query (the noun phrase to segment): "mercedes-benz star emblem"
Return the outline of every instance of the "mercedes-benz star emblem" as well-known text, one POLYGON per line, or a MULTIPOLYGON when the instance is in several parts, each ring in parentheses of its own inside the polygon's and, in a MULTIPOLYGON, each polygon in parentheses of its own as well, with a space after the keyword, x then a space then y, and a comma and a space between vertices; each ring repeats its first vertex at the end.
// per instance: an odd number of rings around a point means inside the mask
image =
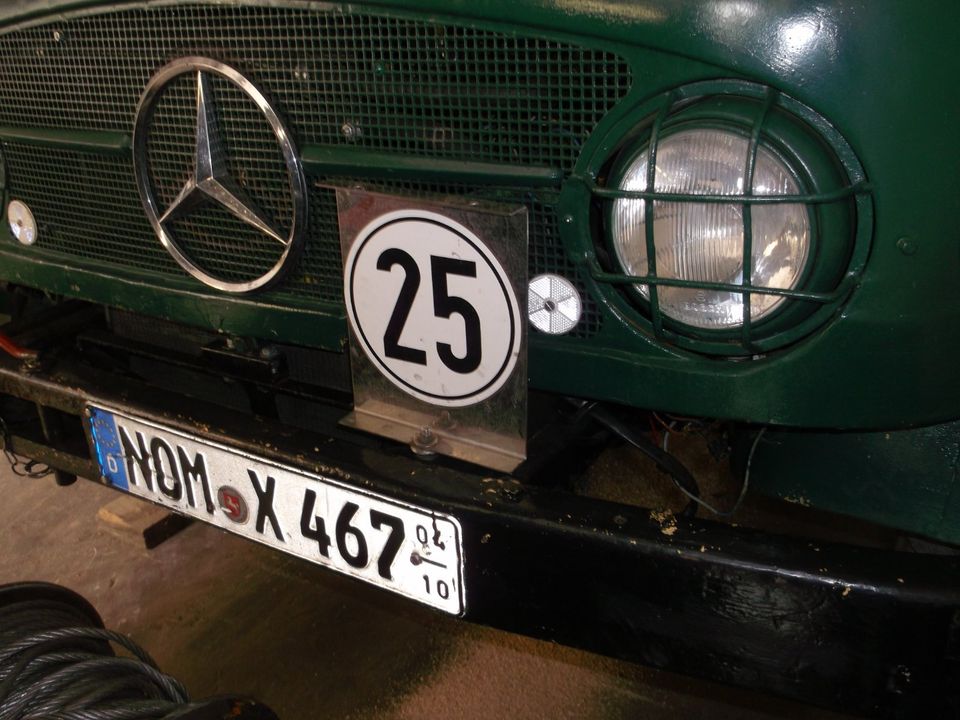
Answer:
POLYGON ((204 57, 184 57, 170 63, 159 70, 149 81, 138 106, 133 141, 134 166, 138 187, 147 217, 160 241, 173 258, 191 275, 209 286, 225 292, 243 293, 264 288, 280 280, 296 262, 302 249, 307 212, 306 186, 299 156, 287 129, 263 94, 242 74, 224 63, 204 57), (269 124, 282 152, 289 181, 292 213, 284 232, 258 205, 231 174, 218 127, 213 86, 213 76, 225 79, 245 94, 259 109, 269 124), (177 242, 172 228, 173 224, 196 213, 209 204, 218 205, 245 224, 280 245, 279 260, 268 271, 253 280, 242 282, 228 281, 200 267, 177 242), (154 112, 165 88, 173 81, 186 74, 193 75, 196 85, 196 146, 192 170, 178 195, 165 207, 160 207, 149 167, 148 143, 154 112))

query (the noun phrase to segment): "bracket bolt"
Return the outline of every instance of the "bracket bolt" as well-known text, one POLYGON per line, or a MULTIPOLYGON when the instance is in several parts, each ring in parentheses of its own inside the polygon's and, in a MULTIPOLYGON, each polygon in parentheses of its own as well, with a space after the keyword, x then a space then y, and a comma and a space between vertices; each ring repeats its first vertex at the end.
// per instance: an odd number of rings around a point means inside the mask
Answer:
POLYGON ((423 448, 432 448, 437 444, 438 439, 429 426, 423 426, 419 431, 414 442, 419 446, 423 448))
POLYGON ((427 457, 431 457, 435 454, 434 449, 438 443, 438 438, 429 426, 422 426, 414 438, 410 446, 412 451, 417 455, 427 457))

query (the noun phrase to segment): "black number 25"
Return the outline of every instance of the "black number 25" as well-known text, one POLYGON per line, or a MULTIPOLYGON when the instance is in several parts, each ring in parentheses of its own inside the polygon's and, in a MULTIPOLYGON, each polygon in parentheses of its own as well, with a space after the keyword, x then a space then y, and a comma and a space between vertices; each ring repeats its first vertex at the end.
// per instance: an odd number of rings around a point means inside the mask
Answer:
MULTIPOLYGON (((463 374, 471 373, 480 366, 482 355, 480 319, 475 308, 465 298, 449 295, 448 276, 476 277, 476 263, 468 261, 435 256, 431 256, 431 269, 434 315, 439 318, 449 318, 454 314, 460 315, 464 323, 465 337, 465 353, 462 358, 455 355, 450 344, 437 342, 437 353, 443 363, 452 371, 463 374)), ((424 350, 401 345, 400 338, 406 323, 421 282, 420 270, 414 258, 406 252, 397 248, 383 250, 377 261, 378 270, 389 271, 396 265, 400 265, 406 274, 393 311, 384 334, 385 353, 387 357, 423 365, 427 364, 426 354, 424 350)))

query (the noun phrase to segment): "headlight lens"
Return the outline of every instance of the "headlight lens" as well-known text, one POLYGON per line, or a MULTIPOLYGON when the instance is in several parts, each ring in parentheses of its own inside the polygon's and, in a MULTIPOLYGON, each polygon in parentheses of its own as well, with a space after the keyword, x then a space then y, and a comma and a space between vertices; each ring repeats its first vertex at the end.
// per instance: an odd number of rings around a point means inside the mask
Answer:
MULTIPOLYGON (((694 281, 740 284, 743 276, 743 213, 741 204, 654 201, 654 230, 657 276, 694 281)), ((663 137, 658 145, 654 187, 656 191, 691 194, 742 194, 749 140, 734 132, 711 129, 687 129, 663 137)), ((752 211, 752 285, 788 289, 794 288, 800 279, 808 257, 810 245, 810 224, 805 204, 754 205, 752 211)), ((744 302, 742 293, 662 286, 658 290, 659 308, 673 320, 698 328, 719 329, 736 327, 743 323, 744 302)), ((614 248, 621 265, 630 275, 647 275, 648 269, 644 204, 642 200, 618 199, 613 204, 611 229, 614 248)), ((789 168, 762 144, 758 149, 753 182, 754 195, 799 195, 799 182, 789 168)), ((622 173, 620 189, 646 191, 648 158, 645 150, 632 160, 622 173)), ((784 302, 785 297, 755 293, 751 295, 751 320, 763 318, 784 302)), ((649 299, 649 285, 636 285, 641 294, 649 299)))

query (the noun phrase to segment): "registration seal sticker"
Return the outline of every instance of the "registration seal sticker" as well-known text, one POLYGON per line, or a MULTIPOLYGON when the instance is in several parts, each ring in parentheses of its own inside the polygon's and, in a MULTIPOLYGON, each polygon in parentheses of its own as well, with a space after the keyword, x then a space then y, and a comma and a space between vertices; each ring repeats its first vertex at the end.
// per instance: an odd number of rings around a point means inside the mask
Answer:
POLYGON ((450 218, 428 210, 414 209, 389 212, 376 218, 360 231, 346 260, 344 288, 349 319, 364 353, 391 382, 408 394, 430 404, 459 408, 481 402, 501 389, 514 371, 521 348, 521 316, 517 298, 507 273, 493 253, 470 229, 450 218))

